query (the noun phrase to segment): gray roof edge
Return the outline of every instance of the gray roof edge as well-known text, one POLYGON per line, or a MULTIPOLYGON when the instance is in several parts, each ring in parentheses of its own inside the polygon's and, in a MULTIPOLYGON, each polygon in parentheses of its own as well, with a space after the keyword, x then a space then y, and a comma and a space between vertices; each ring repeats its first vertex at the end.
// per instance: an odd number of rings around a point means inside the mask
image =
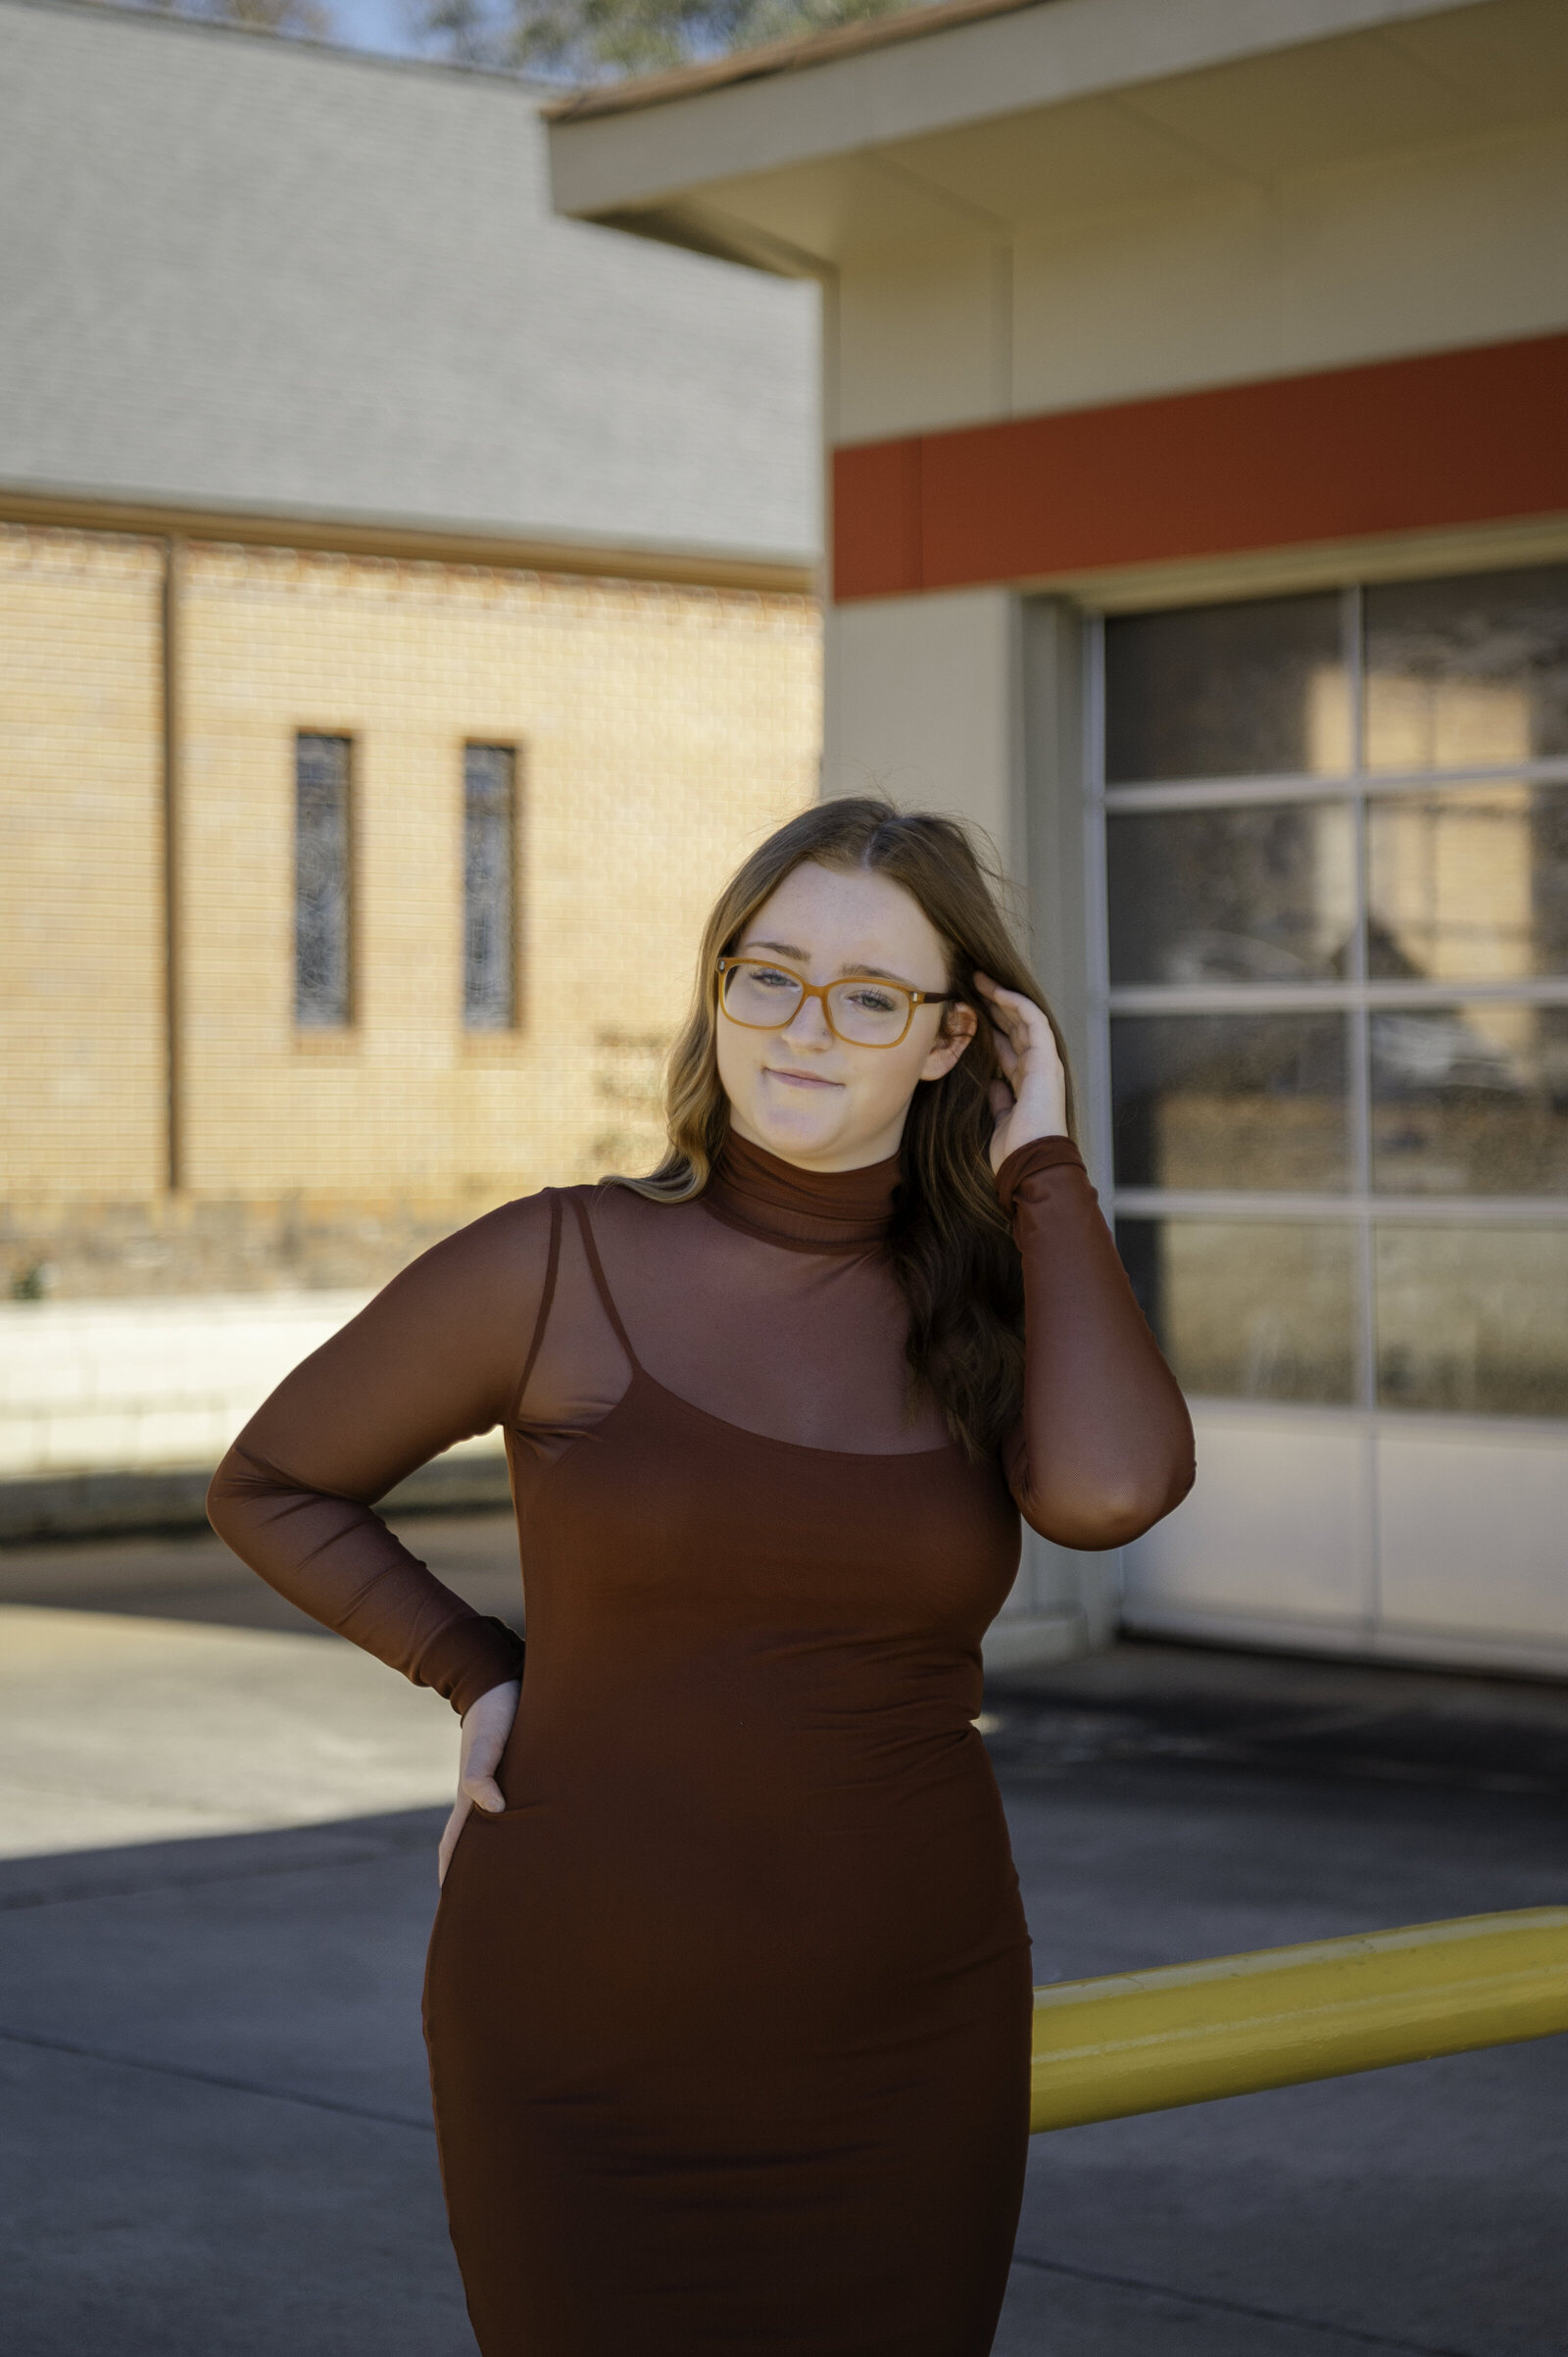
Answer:
POLYGON ((801 575, 796 585, 781 579, 779 588, 804 587, 821 559, 818 548, 772 549, 747 544, 603 536, 555 526, 466 517, 190 499, 159 489, 0 476, 0 522, 141 537, 177 536, 285 548, 302 544, 314 551, 435 563, 493 564, 503 569, 568 569, 612 576, 628 565, 644 578, 699 578, 705 569, 718 575, 801 575))

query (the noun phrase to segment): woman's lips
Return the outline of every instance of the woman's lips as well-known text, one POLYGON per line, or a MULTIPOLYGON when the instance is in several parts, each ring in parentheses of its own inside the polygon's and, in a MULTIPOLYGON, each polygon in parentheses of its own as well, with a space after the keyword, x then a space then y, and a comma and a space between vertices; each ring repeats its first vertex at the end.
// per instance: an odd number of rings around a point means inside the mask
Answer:
POLYGON ((764 1066, 764 1075, 790 1086, 812 1089, 841 1087, 843 1084, 804 1072, 764 1066))

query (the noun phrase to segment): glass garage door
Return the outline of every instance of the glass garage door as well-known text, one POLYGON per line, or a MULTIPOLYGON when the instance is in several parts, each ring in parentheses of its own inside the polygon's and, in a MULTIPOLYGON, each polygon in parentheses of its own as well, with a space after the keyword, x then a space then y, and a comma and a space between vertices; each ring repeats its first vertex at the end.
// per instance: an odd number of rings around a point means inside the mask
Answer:
POLYGON ((1200 1483, 1187 1506, 1129 1554, 1127 1617, 1146 1626, 1544 1667, 1568 1666, 1568 565, 1106 618, 1097 643, 1092 713, 1104 868, 1101 1119, 1122 1255, 1200 1421, 1200 1483))

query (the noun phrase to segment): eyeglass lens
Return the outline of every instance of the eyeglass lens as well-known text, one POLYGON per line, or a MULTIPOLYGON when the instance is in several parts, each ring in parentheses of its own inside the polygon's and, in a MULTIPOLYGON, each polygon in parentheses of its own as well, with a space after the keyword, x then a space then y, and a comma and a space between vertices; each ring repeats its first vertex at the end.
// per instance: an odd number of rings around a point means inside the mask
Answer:
MULTIPOLYGON (((825 996, 831 1024, 838 1036, 859 1045, 895 1045, 906 1029, 913 1008, 908 993, 899 986, 868 978, 854 978, 832 985, 825 996)), ((724 1007, 734 1020, 758 1028, 783 1028, 792 1020, 802 1002, 802 980, 788 969, 765 962, 742 960, 726 968, 723 978, 724 1007)))

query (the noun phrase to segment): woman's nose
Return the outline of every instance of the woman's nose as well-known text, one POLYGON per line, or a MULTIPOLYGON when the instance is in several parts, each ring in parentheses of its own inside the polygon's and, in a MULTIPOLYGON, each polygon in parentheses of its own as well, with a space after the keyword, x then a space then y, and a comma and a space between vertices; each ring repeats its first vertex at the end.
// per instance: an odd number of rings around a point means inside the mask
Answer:
POLYGON ((793 1043, 813 1046, 829 1044, 834 1036, 826 1017, 824 1002, 817 997, 805 997, 786 1029, 786 1035, 793 1043))

